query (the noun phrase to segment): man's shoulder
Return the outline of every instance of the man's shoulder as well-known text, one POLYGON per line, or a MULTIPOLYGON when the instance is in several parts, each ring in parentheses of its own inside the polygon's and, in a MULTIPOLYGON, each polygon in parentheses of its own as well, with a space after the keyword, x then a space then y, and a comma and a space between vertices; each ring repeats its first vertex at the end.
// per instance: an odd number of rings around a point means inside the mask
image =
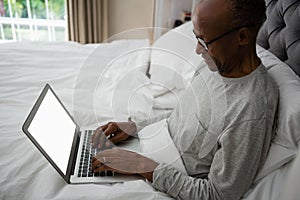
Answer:
POLYGON ((235 87, 231 87, 227 94, 227 98, 228 114, 233 118, 238 120, 236 121, 241 121, 253 119, 260 119, 267 118, 271 117, 276 110, 278 102, 278 88, 277 86, 264 67, 262 65, 260 70, 253 76, 243 82, 241 82, 235 87))
POLYGON ((251 95, 256 99, 264 98, 266 102, 263 103, 268 104, 274 102, 274 104, 277 104, 278 99, 279 91, 278 87, 276 83, 267 71, 267 70, 263 64, 261 64, 260 71, 260 73, 256 73, 258 74, 254 77, 252 86, 252 90, 254 94, 255 95, 251 95))
POLYGON ((250 100, 253 99, 258 99, 263 98, 269 96, 276 97, 278 94, 278 87, 272 77, 268 74, 267 70, 263 64, 261 64, 258 68, 256 72, 252 76, 245 80, 245 83, 242 83, 243 87, 241 89, 245 90, 248 95, 251 96, 250 100))

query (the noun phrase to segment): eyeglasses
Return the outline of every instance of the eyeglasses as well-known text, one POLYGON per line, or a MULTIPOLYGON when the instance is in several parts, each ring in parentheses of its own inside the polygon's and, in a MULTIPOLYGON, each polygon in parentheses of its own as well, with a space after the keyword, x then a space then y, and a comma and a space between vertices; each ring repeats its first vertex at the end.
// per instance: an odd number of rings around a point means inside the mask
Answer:
POLYGON ((201 38, 195 34, 194 29, 193 32, 195 36, 198 41, 199 45, 200 43, 202 47, 207 51, 208 51, 208 45, 209 45, 218 40, 242 28, 246 27, 255 26, 255 24, 249 24, 245 25, 239 26, 235 28, 234 28, 231 30, 213 39, 208 42, 206 42, 201 38))

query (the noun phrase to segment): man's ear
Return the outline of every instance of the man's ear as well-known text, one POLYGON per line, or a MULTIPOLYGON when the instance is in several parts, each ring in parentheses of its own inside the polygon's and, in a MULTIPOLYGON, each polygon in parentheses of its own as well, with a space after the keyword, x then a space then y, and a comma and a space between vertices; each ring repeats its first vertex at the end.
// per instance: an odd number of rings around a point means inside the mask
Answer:
POLYGON ((251 34, 250 30, 246 27, 239 29, 238 34, 238 44, 241 45, 246 45, 250 42, 251 38, 251 34))

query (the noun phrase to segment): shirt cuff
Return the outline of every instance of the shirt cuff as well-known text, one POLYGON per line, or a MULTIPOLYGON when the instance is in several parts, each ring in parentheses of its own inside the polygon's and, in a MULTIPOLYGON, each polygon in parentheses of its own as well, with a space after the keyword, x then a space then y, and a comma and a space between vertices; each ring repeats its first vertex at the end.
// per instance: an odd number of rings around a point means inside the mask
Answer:
POLYGON ((134 135, 134 136, 138 136, 138 132, 140 132, 145 126, 143 123, 143 121, 139 121, 134 118, 135 117, 129 116, 128 119, 128 121, 134 122, 136 126, 137 129, 134 135))
POLYGON ((181 172, 163 163, 160 163, 155 169, 153 173, 153 181, 152 186, 157 189, 161 191, 166 193, 175 198, 177 197, 184 183, 181 178, 183 175, 181 172))

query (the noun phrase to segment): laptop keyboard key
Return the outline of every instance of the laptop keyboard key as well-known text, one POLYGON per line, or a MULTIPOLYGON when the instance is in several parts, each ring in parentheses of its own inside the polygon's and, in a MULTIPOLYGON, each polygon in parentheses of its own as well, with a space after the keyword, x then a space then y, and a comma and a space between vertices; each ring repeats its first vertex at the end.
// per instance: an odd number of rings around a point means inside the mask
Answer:
MULTIPOLYGON (((93 176, 97 177, 102 176, 100 177, 109 176, 114 176, 115 174, 114 172, 110 171, 106 171, 96 172, 94 173, 91 169, 91 165, 93 156, 97 154, 99 150, 95 148, 92 148, 89 143, 82 146, 83 147, 81 156, 80 160, 80 164, 78 173, 78 177, 93 177, 93 176)), ((92 134, 92 132, 85 132, 85 136, 86 138, 84 141, 87 143, 90 141, 90 137, 92 134), (90 135, 87 137, 88 133, 90 135)))
POLYGON ((106 171, 106 176, 113 176, 113 172, 111 171, 106 171))
POLYGON ((100 174, 101 177, 105 176, 105 171, 101 171, 100 174))

